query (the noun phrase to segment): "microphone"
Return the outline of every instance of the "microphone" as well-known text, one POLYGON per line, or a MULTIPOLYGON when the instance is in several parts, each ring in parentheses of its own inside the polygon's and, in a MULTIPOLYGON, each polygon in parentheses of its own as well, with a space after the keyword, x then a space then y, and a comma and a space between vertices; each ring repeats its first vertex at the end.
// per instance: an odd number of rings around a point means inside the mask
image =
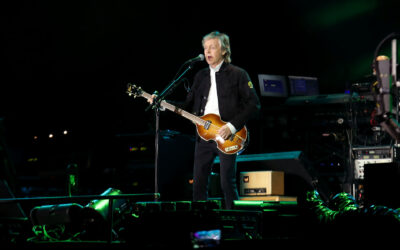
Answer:
POLYGON ((376 76, 381 80, 380 81, 379 92, 380 92, 377 97, 379 106, 377 114, 380 115, 385 115, 392 112, 391 111, 390 98, 391 97, 390 88, 390 60, 388 57, 384 56, 378 56, 376 59, 378 66, 379 71, 376 72, 380 74, 376 76))
POLYGON ((189 63, 193 63, 199 61, 203 61, 205 57, 204 56, 203 54, 199 54, 198 56, 189 60, 185 62, 185 64, 189 63))

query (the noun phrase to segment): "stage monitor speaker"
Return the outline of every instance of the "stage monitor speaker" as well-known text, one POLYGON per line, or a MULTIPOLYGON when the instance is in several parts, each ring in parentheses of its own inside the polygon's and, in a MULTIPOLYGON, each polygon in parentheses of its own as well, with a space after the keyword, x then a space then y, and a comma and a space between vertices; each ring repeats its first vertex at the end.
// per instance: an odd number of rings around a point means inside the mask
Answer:
MULTIPOLYGON (((320 181, 318 173, 309 161, 302 151, 289 151, 287 152, 267 153, 259 154, 239 155, 237 158, 237 167, 239 172, 248 171, 283 171, 285 174, 285 186, 284 184, 285 195, 301 197, 305 195, 307 191, 317 189, 324 200, 329 200, 330 188, 322 181, 320 181)), ((219 164, 219 159, 217 158, 214 163, 219 164)))

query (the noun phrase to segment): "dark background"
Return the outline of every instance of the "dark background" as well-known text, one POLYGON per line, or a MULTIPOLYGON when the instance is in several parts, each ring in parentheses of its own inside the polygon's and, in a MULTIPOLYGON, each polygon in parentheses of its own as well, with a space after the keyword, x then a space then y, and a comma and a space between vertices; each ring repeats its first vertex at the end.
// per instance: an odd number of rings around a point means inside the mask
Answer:
MULTIPOLYGON (((372 1, 351 0, 305 1, 301 0, 220 2, 214 1, 183 2, 159 1, 92 1, 4 1, 0 7, 1 35, 2 39, 1 52, 0 116, 4 119, 8 146, 18 176, 31 174, 36 175, 39 170, 53 171, 57 169, 64 172, 66 164, 74 162, 94 173, 106 166, 118 166, 126 163, 121 155, 134 146, 145 145, 140 156, 128 156, 136 159, 143 157, 151 162, 154 156, 152 151, 155 120, 153 111, 144 112, 147 105, 143 98, 134 99, 126 94, 126 83, 135 83, 151 94, 155 90, 162 91, 172 80, 180 67, 185 61, 202 53, 201 40, 204 35, 214 30, 227 33, 231 38, 232 63, 247 70, 257 90, 258 84, 257 74, 272 74, 314 76, 319 78, 321 94, 344 93, 351 85, 371 74, 371 65, 376 47, 383 38, 399 29, 399 1, 372 1), (49 133, 55 134, 53 139, 48 138, 49 133), (61 134, 66 129, 69 135, 61 134)), ((254 135, 248 153, 258 153, 301 149, 291 142, 264 138, 262 131, 273 129, 261 118, 248 124, 254 135)), ((194 127, 190 122, 165 111, 160 118, 160 129, 194 134, 194 127)), ((185 93, 185 88, 181 84, 168 99, 183 100, 185 93)), ((207 65, 200 61, 186 76, 189 83, 197 70, 207 65)), ((263 105, 275 104, 262 96, 263 105)), ((390 48, 384 45, 382 52, 388 52, 390 48)))

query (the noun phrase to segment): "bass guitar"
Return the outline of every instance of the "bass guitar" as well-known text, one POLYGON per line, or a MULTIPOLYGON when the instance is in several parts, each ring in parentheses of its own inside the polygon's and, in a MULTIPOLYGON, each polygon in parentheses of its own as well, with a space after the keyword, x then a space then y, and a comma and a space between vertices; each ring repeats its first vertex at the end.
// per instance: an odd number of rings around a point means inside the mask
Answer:
MULTIPOLYGON (((197 133, 203 140, 207 141, 212 140, 217 143, 217 148, 222 152, 226 154, 238 154, 245 149, 248 143, 248 132, 246 126, 245 126, 240 130, 233 134, 226 140, 221 137, 218 133, 219 128, 226 124, 218 115, 214 114, 208 114, 200 117, 192 114, 167 102, 164 100, 160 102, 160 106, 173 112, 179 115, 192 121, 196 125, 197 133)), ((127 93, 131 96, 133 95, 135 98, 139 96, 143 97, 148 100, 152 99, 152 95, 142 90, 141 87, 136 87, 138 86, 132 84, 128 84, 127 93)))

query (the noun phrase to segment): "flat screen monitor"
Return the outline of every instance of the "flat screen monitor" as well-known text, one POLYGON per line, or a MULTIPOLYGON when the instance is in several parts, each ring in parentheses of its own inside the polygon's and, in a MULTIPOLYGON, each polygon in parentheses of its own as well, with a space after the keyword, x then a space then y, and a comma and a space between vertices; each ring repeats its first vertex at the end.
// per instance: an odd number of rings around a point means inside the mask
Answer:
POLYGON ((293 96, 303 96, 318 95, 319 93, 319 86, 318 79, 317 77, 297 76, 288 76, 289 83, 290 87, 290 95, 293 96))
POLYGON ((277 75, 259 74, 258 77, 260 90, 260 94, 261 96, 274 97, 288 97, 287 81, 286 77, 281 75, 277 75))

